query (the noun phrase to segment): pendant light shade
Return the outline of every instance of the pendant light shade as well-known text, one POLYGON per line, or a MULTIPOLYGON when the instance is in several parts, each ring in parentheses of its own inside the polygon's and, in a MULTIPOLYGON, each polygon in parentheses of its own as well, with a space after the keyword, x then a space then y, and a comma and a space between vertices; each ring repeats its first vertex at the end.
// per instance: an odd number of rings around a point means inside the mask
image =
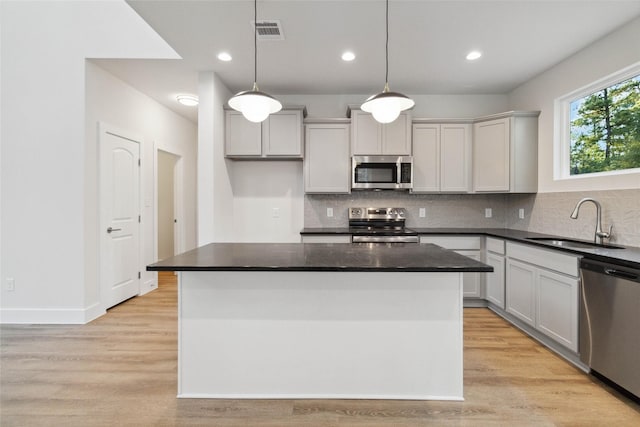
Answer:
POLYGON ((246 91, 242 91, 233 96, 228 102, 229 106, 235 110, 241 112, 247 120, 258 123, 263 121, 271 114, 282 110, 282 104, 272 96, 260 91, 257 84, 257 0, 254 0, 254 78, 253 89, 246 91))
POLYGON ((230 107, 237 111, 241 112, 246 119, 253 122, 262 122, 271 114, 280 111, 282 107, 281 103, 276 99, 266 93, 259 91, 257 84, 254 82, 253 90, 247 91, 243 91, 238 93, 228 101, 230 107))
POLYGON ((388 81, 388 41, 389 37, 388 24, 388 0, 386 2, 386 35, 385 62, 386 68, 385 85, 382 92, 370 97, 361 105, 361 109, 372 114, 375 120, 381 123, 390 123, 397 119, 402 111, 412 108, 416 104, 413 100, 406 96, 400 93, 390 91, 388 81))
POLYGON ((381 93, 369 97, 361 106, 363 111, 371 113, 376 121, 383 123, 390 123, 397 119, 401 112, 402 111, 412 108, 415 104, 413 100, 400 93, 390 91, 387 82, 384 89, 381 93))

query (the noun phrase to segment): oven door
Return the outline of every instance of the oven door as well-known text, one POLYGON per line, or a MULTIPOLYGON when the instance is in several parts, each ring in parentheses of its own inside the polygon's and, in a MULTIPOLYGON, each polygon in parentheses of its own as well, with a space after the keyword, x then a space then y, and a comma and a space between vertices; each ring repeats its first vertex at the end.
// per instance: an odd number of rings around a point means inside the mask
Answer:
POLYGON ((354 156, 352 159, 352 189, 412 189, 412 158, 409 156, 354 156))

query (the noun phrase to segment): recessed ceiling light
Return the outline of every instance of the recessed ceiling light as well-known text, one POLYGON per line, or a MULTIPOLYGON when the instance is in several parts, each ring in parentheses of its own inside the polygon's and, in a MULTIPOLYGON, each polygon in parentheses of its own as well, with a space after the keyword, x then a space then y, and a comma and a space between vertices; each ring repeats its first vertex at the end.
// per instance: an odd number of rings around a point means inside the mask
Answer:
POLYGON ((228 53, 226 52, 222 52, 218 54, 217 57, 219 60, 227 62, 232 60, 232 56, 228 53))
POLYGON ((197 106, 199 102, 198 97, 191 95, 177 95, 176 97, 177 101, 183 105, 188 106, 197 106))
POLYGON ((482 55, 483 54, 479 51, 474 50, 474 51, 469 52, 466 57, 467 60, 471 61, 479 59, 482 55))
POLYGON ((350 62, 348 61, 352 61, 355 59, 355 55, 354 53, 350 51, 347 51, 343 53, 341 57, 343 61, 350 62))

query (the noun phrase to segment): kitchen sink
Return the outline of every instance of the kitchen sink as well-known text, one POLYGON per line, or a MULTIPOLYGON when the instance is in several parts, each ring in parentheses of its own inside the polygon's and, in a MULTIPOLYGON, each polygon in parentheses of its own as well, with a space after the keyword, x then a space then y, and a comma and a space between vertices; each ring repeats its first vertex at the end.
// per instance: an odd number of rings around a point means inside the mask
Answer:
POLYGON ((590 249, 594 248, 617 249, 624 249, 624 247, 606 244, 598 244, 589 242, 581 241, 559 238, 537 237, 528 237, 525 239, 548 244, 555 246, 568 248, 573 249, 590 249))

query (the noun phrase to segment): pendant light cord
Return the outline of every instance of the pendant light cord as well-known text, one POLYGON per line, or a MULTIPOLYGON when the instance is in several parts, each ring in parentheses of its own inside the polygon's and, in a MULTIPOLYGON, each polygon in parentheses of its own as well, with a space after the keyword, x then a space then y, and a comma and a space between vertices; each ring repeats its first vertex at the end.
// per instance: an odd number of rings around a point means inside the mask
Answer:
POLYGON ((385 49, 386 63, 385 84, 388 83, 388 59, 389 53, 388 55, 389 35, 389 0, 386 0, 386 40, 385 49))
POLYGON ((257 23, 257 0, 254 0, 254 85, 258 84, 257 83, 257 23))

